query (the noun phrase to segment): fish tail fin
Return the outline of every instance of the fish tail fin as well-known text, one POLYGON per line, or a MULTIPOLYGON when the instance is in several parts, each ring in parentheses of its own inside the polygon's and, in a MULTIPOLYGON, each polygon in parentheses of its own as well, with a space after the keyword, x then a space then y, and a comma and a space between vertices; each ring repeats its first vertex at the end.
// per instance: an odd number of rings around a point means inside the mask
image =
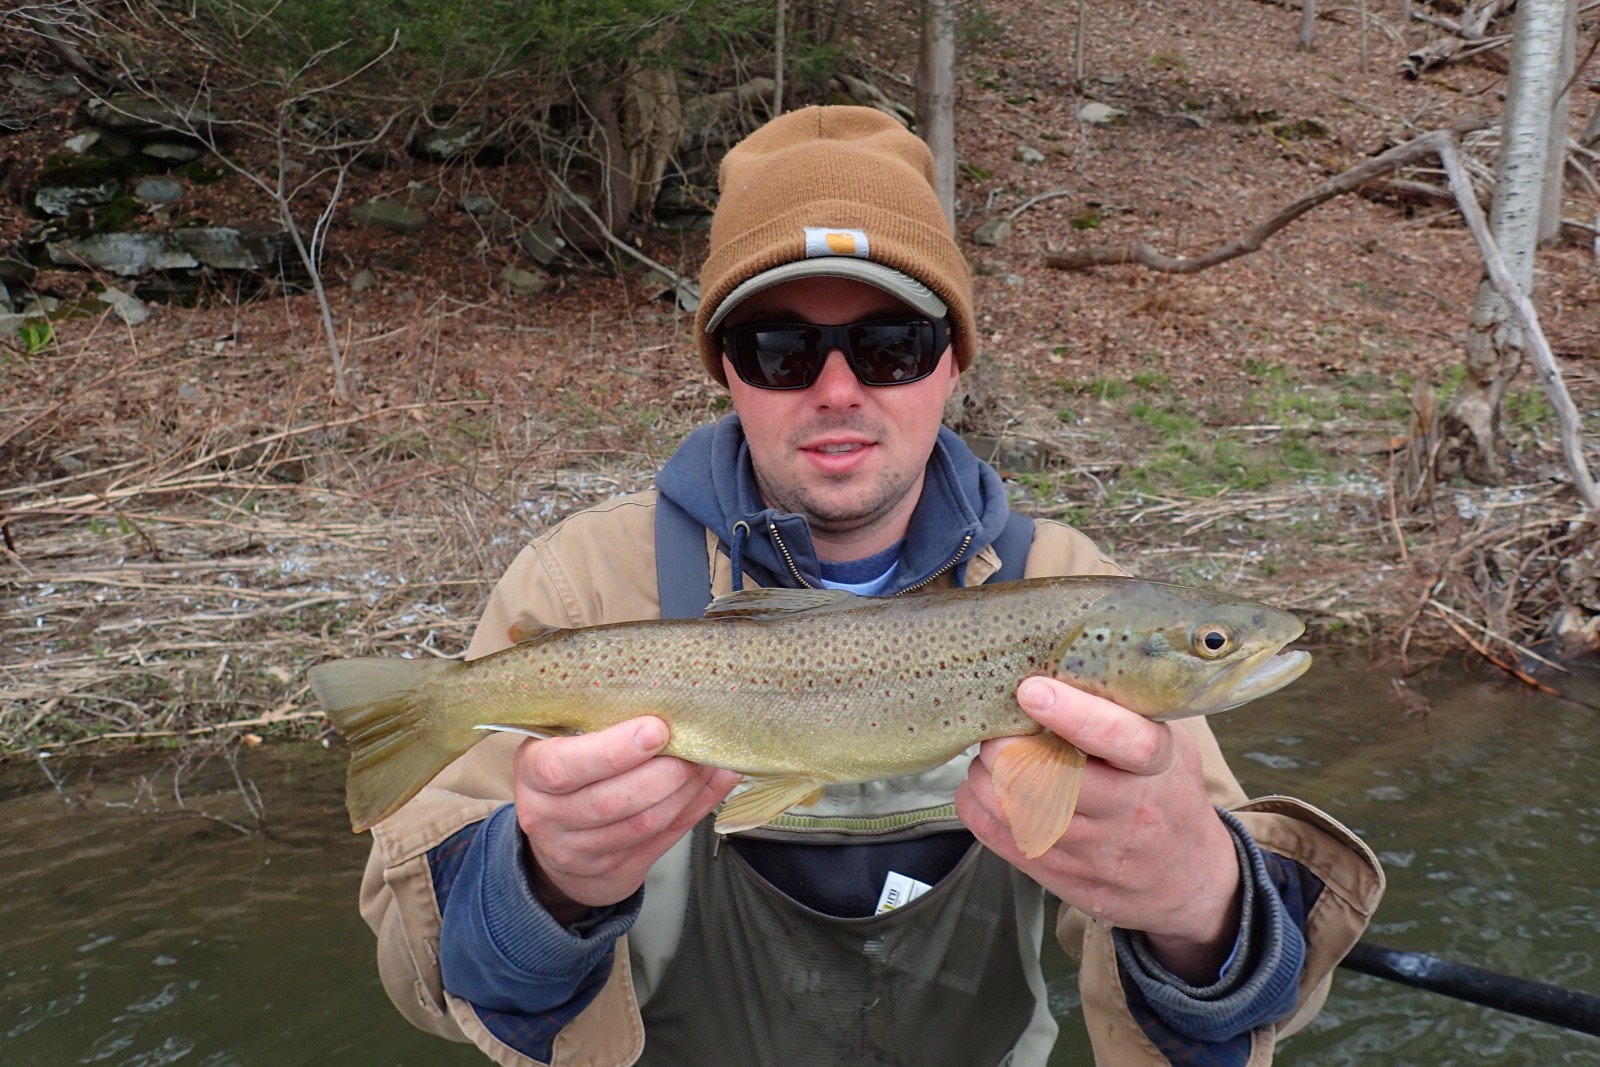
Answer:
POLYGON ((1075 810, 1086 762, 1085 754, 1069 742, 1047 730, 1012 743, 1003 749, 990 768, 997 800, 1011 828, 1014 841, 1027 858, 1036 858, 1053 846, 1065 832, 1075 810))
POLYGON ((431 710, 424 684, 435 673, 460 669, 460 665, 446 661, 387 658, 354 658, 324 663, 310 669, 307 677, 322 707, 352 752, 347 784, 347 805, 354 832, 362 832, 392 813, 418 793, 441 770, 468 749, 478 736, 468 729, 461 737, 445 732, 431 710))

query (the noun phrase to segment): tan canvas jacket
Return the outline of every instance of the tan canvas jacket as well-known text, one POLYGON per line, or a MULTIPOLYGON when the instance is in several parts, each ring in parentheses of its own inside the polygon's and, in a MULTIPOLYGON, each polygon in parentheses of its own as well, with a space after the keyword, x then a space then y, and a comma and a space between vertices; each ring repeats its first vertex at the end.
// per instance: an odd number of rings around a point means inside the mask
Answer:
MULTIPOLYGON (((438 950, 441 921, 427 862, 427 851, 510 800, 509 766, 519 738, 497 733, 475 746, 406 806, 373 829, 373 847, 361 889, 361 913, 377 935, 380 976, 392 1001, 414 1025, 447 1038, 476 1044, 494 1063, 515 1067, 539 1063, 500 1042, 482 1025, 471 1006, 441 989, 438 950)), ((519 621, 569 627, 658 617, 659 608, 653 547, 655 495, 641 492, 574 515, 522 551, 494 589, 468 652, 472 659, 510 645, 508 629, 519 621)), ((1371 850, 1333 818, 1287 796, 1248 800, 1224 760, 1204 717, 1178 721, 1199 743, 1212 802, 1236 813, 1263 848, 1302 864, 1326 884, 1309 917, 1306 962, 1297 1009, 1286 1021, 1255 1032, 1249 1067, 1270 1063, 1277 1039, 1303 1026, 1322 1005, 1335 966, 1363 932, 1383 892, 1384 876, 1371 850)), ((676 849, 661 860, 647 882, 645 912, 616 952, 612 974, 602 992, 556 1039, 550 1067, 623 1067, 636 1061, 645 1040, 638 1007, 669 958, 676 934, 670 910, 680 904, 687 887, 671 885, 676 849)), ((1111 932, 1063 906, 1056 934, 1067 952, 1079 961, 1084 1016, 1098 1063, 1126 1067, 1167 1063, 1135 1022, 1123 996, 1111 932)), ((1039 521, 1025 576, 1121 573, 1087 538, 1058 522, 1039 521)), ((729 563, 708 533, 706 562, 717 594, 731 590, 729 563)), ((968 565, 968 584, 979 584, 997 570, 999 559, 987 548, 968 565)))

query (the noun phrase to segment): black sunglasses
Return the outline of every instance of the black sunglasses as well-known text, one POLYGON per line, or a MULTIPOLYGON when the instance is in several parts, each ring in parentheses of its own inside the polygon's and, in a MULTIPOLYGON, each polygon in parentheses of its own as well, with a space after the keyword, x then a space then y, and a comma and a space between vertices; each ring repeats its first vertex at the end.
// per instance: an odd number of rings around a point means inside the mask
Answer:
POLYGON ((840 325, 779 322, 757 322, 728 327, 721 332, 723 348, 740 379, 750 386, 771 390, 796 390, 810 387, 818 378, 831 350, 840 349, 860 383, 871 386, 889 386, 915 382, 932 374, 948 344, 948 330, 945 320, 914 317, 880 319, 840 325))

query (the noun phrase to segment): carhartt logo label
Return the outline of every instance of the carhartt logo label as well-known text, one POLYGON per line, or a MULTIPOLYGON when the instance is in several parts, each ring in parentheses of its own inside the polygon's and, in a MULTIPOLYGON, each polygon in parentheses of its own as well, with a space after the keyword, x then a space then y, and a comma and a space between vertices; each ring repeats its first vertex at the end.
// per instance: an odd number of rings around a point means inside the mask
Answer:
POLYGON ((805 227, 807 258, 831 256, 845 256, 864 259, 869 258, 869 245, 867 236, 864 231, 853 229, 836 229, 820 227, 805 227))

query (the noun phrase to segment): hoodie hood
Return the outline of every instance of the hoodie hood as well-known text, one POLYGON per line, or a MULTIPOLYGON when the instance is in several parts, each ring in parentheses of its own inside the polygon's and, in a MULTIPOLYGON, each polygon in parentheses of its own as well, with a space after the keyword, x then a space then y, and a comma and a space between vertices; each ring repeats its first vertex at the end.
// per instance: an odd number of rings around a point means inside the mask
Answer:
MULTIPOLYGON (((734 561, 735 583, 741 582, 740 568, 762 586, 821 586, 820 567, 805 517, 768 507, 761 499, 739 417, 731 414, 688 435, 657 476, 658 490, 713 532, 734 561)), ((883 596, 917 585, 954 562, 957 584, 964 584, 966 563, 1001 533, 1009 512, 1004 486, 996 471, 975 456, 957 434, 942 426, 927 466, 921 498, 913 514, 897 570, 883 596)))

